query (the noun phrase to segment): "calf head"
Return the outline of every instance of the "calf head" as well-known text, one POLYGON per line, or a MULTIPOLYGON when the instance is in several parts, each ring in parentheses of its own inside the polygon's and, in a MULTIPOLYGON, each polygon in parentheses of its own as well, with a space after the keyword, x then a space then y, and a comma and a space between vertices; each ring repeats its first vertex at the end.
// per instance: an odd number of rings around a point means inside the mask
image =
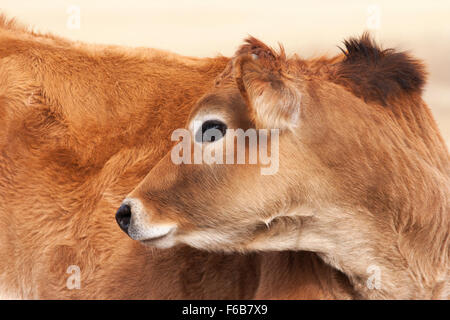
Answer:
POLYGON ((346 42, 344 54, 328 59, 303 60, 297 57, 288 59, 282 49, 277 52, 254 38, 249 39, 237 52, 211 91, 198 101, 190 116, 185 131, 173 135, 184 141, 184 149, 178 144, 151 170, 147 176, 127 197, 118 213, 118 220, 129 236, 146 244, 164 248, 180 243, 207 250, 226 251, 271 250, 306 250, 317 252, 326 262, 343 271, 364 295, 376 297, 403 297, 428 296, 446 281, 448 260, 448 210, 449 176, 448 153, 429 112, 420 97, 424 76, 423 66, 406 54, 378 48, 367 36, 346 42), (376 272, 384 279, 375 292, 367 282, 376 272), (246 160, 238 162, 239 150, 246 160), (238 136, 236 128, 247 137, 238 136))

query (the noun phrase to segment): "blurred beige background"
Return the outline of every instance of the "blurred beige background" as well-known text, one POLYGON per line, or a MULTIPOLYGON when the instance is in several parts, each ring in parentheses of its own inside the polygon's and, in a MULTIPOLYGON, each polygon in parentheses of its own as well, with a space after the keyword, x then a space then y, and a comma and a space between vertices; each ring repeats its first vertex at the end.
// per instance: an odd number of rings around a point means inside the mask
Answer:
POLYGON ((279 42, 284 45, 288 53, 296 52, 305 57, 326 53, 332 54, 338 52, 337 46, 347 37, 361 34, 364 30, 370 30, 383 45, 411 51, 426 62, 430 75, 424 98, 431 107, 446 141, 450 145, 450 0, 416 1, 367 1, 363 0, 339 1, 326 0, 314 1, 274 0, 267 1, 209 0, 171 1, 111 0, 0 0, 0 10, 39 31, 50 32, 75 40, 97 43, 152 47, 168 50, 186 55, 198 56, 231 55, 245 37, 250 34, 273 46, 279 42))

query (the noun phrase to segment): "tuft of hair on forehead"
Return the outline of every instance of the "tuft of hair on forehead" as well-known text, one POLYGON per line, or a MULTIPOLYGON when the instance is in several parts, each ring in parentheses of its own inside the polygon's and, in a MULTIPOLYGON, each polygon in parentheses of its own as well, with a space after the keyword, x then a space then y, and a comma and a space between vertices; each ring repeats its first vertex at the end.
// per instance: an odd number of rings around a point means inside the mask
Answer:
POLYGON ((393 49, 382 49, 373 40, 368 33, 364 33, 360 38, 351 38, 344 41, 345 49, 340 48, 343 52, 345 56, 343 60, 337 64, 333 77, 333 81, 348 88, 356 95, 366 101, 370 101, 377 102, 385 106, 387 105, 389 100, 403 93, 421 93, 426 81, 426 73, 425 68, 422 62, 412 57, 406 52, 398 52, 393 49))

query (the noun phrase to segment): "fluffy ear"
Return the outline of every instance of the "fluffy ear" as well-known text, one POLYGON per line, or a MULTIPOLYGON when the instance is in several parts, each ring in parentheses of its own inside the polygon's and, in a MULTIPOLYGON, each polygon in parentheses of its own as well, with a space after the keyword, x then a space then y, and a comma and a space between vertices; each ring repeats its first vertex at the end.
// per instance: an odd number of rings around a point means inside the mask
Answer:
POLYGON ((335 77, 334 81, 352 90, 354 94, 367 101, 374 101, 386 106, 389 104, 389 100, 402 94, 421 93, 426 81, 426 73, 425 68, 421 61, 415 59, 405 52, 398 52, 392 49, 381 49, 373 40, 368 33, 364 33, 360 39, 352 38, 344 42, 346 48, 342 50, 346 58, 341 62, 335 65, 335 77))
POLYGON ((253 38, 253 45, 241 48, 240 53, 233 61, 234 78, 241 93, 249 106, 252 117, 258 127, 267 128, 292 129, 298 125, 300 111, 301 93, 291 78, 282 71, 286 60, 283 49, 279 55, 278 55, 270 48, 253 38))

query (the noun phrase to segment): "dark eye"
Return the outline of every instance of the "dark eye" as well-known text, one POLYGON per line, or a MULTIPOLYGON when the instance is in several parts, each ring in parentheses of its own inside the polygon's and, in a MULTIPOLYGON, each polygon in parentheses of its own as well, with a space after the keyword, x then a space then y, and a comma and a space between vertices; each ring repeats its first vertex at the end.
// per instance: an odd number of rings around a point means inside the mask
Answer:
POLYGON ((196 141, 201 143, 206 142, 213 142, 219 140, 225 135, 227 128, 226 124, 221 121, 217 120, 208 120, 202 123, 202 125, 195 135, 195 139, 196 141))

